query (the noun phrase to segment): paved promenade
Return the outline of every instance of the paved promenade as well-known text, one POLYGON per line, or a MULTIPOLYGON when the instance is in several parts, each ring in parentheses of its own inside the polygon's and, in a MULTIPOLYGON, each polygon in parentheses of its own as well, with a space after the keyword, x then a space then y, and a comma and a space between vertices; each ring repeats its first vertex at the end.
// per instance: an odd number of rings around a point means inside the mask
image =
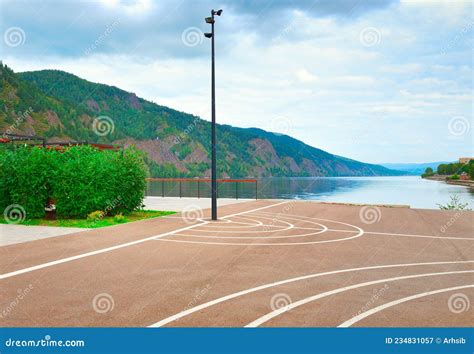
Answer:
POLYGON ((0 247, 0 305, 2 326, 140 326, 220 326, 243 327, 396 326, 472 327, 474 323, 472 313, 474 294, 474 212, 449 211, 314 203, 310 201, 287 201, 259 200, 220 207, 218 222, 209 220, 209 209, 190 208, 179 214, 83 232, 0 247))

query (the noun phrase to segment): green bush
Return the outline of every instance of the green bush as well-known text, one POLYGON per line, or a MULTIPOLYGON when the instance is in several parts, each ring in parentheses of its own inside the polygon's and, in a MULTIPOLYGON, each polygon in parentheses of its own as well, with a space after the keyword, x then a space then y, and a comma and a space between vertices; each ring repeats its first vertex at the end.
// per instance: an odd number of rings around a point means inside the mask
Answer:
POLYGON ((57 152, 35 147, 18 146, 13 151, 5 148, 0 149, 0 159, 2 166, 0 174, 0 197, 3 209, 12 204, 19 204, 25 209, 27 218, 32 218, 43 217, 45 212, 44 208, 49 197, 52 193, 51 178, 55 170, 57 152))
POLYGON ((9 191, 8 184, 8 177, 10 173, 11 157, 11 152, 4 147, 0 147, 0 208, 2 212, 8 205, 12 204, 9 191))
POLYGON ((85 218, 92 212, 102 210, 109 215, 120 213, 127 214, 141 207, 145 192, 146 184, 145 180, 146 172, 142 154, 134 148, 128 148, 123 151, 101 151, 89 146, 76 146, 61 152, 41 148, 21 147, 11 150, 4 148, 0 149, 0 202, 3 209, 10 204, 20 204, 26 211, 27 218, 35 218, 44 216, 44 208, 49 198, 54 198, 56 205, 56 212, 59 217, 66 218, 70 217, 85 218))
POLYGON ((460 199, 458 195, 451 195, 450 198, 450 202, 444 205, 440 204, 438 204, 438 205, 441 210, 472 210, 468 208, 469 204, 470 203, 463 203, 460 199))
POLYGON ((92 212, 87 215, 87 221, 91 222, 95 222, 103 218, 105 214, 104 213, 103 211, 97 210, 92 212))
POLYGON ((452 180, 459 180, 460 178, 460 176, 456 174, 453 175, 449 178, 452 180))
POLYGON ((124 215, 120 213, 114 216, 114 221, 117 223, 125 223, 127 221, 125 217, 126 216, 122 216, 124 215))
POLYGON ((144 164, 142 154, 134 148, 128 148, 122 152, 106 151, 100 151, 88 146, 80 146, 69 149, 61 155, 61 162, 57 178, 54 183, 54 196, 57 202, 56 206, 58 216, 65 217, 84 217, 92 211, 97 210, 103 210, 109 215, 120 213, 127 214, 141 207, 144 196, 146 185, 145 179, 146 175, 146 168, 144 164))

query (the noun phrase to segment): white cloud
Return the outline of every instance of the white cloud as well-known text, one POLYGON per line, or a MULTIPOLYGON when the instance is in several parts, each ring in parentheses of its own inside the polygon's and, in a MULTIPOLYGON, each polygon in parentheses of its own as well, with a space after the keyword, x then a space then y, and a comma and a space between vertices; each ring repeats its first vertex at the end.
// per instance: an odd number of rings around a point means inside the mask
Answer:
MULTIPOLYGON (((344 17, 317 16, 301 9, 283 17, 280 11, 265 19, 271 25, 263 28, 263 19, 225 9, 224 16, 219 21, 217 44, 217 117, 219 122, 245 127, 255 126, 269 130, 272 119, 284 117, 292 122, 289 134, 310 144, 337 154, 369 162, 389 162, 456 159, 459 155, 469 155, 472 149, 472 133, 451 140, 447 128, 450 117, 461 115, 472 119, 472 47, 472 38, 462 32, 470 15, 468 3, 453 7, 435 2, 404 3, 344 17), (381 33, 380 41, 371 47, 360 42, 360 30, 374 27, 381 33)), ((111 84, 163 105, 209 118, 210 74, 208 42, 192 49, 181 44, 181 31, 197 23, 183 20, 176 31, 157 35, 149 25, 143 29, 143 37, 148 40, 142 48, 139 42, 121 37, 120 29, 104 41, 103 45, 114 51, 97 51, 86 57, 52 55, 30 56, 11 51, 5 57, 4 62, 19 71, 52 68, 68 71, 91 81, 111 84), (171 56, 141 49, 158 46, 166 47, 172 42, 171 56)), ((126 11, 126 2, 115 1, 109 11, 126 11)), ((153 17, 151 8, 144 16, 153 17)), ((130 25, 125 19, 122 26, 130 25)))
POLYGON ((308 83, 318 81, 318 77, 307 70, 303 68, 298 70, 295 73, 296 78, 301 82, 304 83, 308 83))

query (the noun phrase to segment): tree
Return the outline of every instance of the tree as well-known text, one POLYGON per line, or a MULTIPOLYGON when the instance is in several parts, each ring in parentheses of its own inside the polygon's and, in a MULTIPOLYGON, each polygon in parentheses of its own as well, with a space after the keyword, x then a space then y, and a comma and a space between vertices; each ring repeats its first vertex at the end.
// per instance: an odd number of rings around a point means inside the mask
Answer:
POLYGON ((453 164, 447 164, 446 167, 446 172, 444 172, 448 175, 450 175, 454 173, 455 172, 455 168, 454 168, 453 164))
POLYGON ((435 175, 434 174, 434 172, 432 168, 431 167, 427 167, 425 170, 425 171, 422 175, 423 178, 427 177, 435 175))
POLYGON ((437 168, 437 173, 440 175, 446 175, 447 173, 447 165, 445 164, 440 164, 437 168))
POLYGON ((463 166, 465 165, 458 163, 450 163, 446 164, 440 164, 437 169, 437 173, 440 175, 447 175, 458 174, 462 172, 463 172, 463 166))

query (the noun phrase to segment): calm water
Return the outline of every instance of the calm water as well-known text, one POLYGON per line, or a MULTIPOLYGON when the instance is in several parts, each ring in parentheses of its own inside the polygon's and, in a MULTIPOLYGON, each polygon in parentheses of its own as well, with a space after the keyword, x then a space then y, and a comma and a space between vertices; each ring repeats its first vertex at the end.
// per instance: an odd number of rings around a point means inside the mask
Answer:
MULTIPOLYGON (((324 201, 378 204, 407 204, 414 208, 424 208, 439 209, 438 204, 448 203, 451 195, 458 194, 462 202, 469 202, 471 208, 474 208, 474 190, 461 186, 449 185, 443 182, 424 180, 416 176, 405 176, 403 177, 360 177, 284 178, 267 178, 259 179, 258 186, 258 198, 271 198, 310 199, 324 201)), ((240 185, 236 191, 235 183, 222 183, 219 188, 219 197, 233 198, 238 191, 240 198, 255 198, 255 186, 251 184, 240 185)), ((197 196, 197 183, 182 183, 181 190, 183 196, 197 196)), ((161 182, 149 182, 147 195, 161 196, 161 182)), ((179 185, 166 182, 165 187, 165 196, 179 196, 179 185)), ((201 197, 209 197, 210 192, 209 187, 206 183, 201 183, 200 192, 201 197)))
POLYGON ((312 199, 326 201, 360 203, 387 204, 407 204, 414 208, 438 208, 438 204, 446 204, 450 199, 450 195, 458 194, 462 201, 469 202, 472 208, 474 204, 474 191, 466 187, 450 185, 443 182, 424 180, 417 176, 405 176, 403 177, 353 177, 319 178, 308 178, 262 179, 259 188, 263 189, 261 197, 269 197, 273 195, 283 198, 312 199))

